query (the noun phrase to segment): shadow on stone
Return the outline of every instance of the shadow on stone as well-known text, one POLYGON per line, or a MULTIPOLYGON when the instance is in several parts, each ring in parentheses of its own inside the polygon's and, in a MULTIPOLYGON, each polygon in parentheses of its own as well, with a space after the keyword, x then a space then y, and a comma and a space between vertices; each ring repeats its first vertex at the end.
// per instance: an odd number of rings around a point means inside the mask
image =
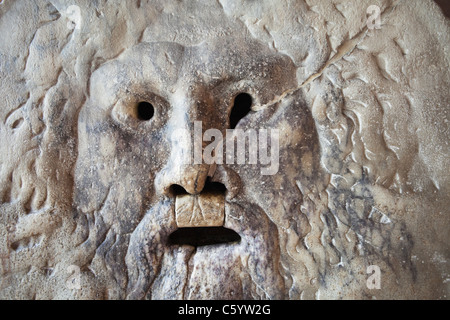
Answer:
POLYGON ((230 229, 223 227, 188 227, 184 228, 180 228, 173 232, 169 237, 169 245, 183 245, 202 246, 218 244, 231 243, 238 243, 241 239, 238 233, 230 229))

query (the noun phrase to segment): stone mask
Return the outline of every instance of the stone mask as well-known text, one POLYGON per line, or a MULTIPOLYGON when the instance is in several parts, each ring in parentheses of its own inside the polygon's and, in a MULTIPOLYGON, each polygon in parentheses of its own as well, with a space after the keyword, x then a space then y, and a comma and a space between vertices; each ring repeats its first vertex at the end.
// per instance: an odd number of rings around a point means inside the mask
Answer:
POLYGON ((448 56, 448 22, 432 1, 334 1, 170 1, 79 1, 75 2, 10 0, 0 2, 0 98, 0 263, 0 299, 234 299, 444 299, 448 297, 449 252, 448 213, 450 198, 448 115, 450 76, 448 56))
MULTIPOLYGON (((279 229, 289 229, 301 236, 299 204, 302 196, 296 184, 298 180, 311 187, 311 181, 319 177, 317 166, 319 162, 318 140, 311 114, 306 107, 302 93, 299 89, 281 101, 277 97, 296 86, 295 67, 290 59, 253 40, 230 38, 219 38, 215 41, 190 47, 168 42, 139 44, 123 53, 118 58, 103 65, 92 75, 89 98, 80 114, 78 128, 79 145, 86 145, 79 154, 76 168, 75 200, 83 216, 94 215, 98 229, 86 245, 109 247, 106 262, 116 278, 129 278, 121 286, 131 298, 155 297, 160 298, 285 298, 286 293, 281 268, 279 229), (183 162, 181 155, 194 152, 192 139, 173 139, 173 132, 183 129, 194 138, 194 122, 201 122, 201 134, 213 127, 226 136, 232 113, 245 106, 236 101, 243 94, 249 94, 250 111, 237 122, 236 130, 278 129, 280 136, 278 172, 271 175, 261 175, 259 162, 249 165, 251 139, 246 140, 247 160, 242 165, 231 161, 211 164, 183 162), (141 108, 153 108, 151 119, 143 117, 141 108), (176 230, 187 233, 176 241, 169 237, 177 235, 176 230)), ((223 156, 226 160, 230 149, 224 148, 223 156)), ((200 146, 203 150, 209 143, 201 140, 200 146)))

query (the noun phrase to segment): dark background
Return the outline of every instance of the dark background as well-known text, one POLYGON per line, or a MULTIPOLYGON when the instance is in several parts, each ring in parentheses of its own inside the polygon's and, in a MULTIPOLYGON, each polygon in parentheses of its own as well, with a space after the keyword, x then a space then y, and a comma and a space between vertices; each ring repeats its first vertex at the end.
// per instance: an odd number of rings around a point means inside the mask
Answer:
POLYGON ((436 3, 440 6, 446 17, 450 17, 450 0, 435 0, 436 3))

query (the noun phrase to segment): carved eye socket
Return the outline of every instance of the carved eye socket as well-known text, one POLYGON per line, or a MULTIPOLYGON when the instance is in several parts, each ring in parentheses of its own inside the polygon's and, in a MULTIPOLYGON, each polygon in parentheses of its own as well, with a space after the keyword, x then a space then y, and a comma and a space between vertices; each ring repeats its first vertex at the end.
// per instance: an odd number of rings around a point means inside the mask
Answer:
POLYGON ((234 100, 234 104, 230 115, 230 129, 234 129, 240 120, 246 116, 251 110, 252 102, 252 98, 249 94, 245 93, 241 93, 236 96, 234 100))
POLYGON ((136 112, 138 119, 143 121, 147 121, 153 118, 154 114, 154 108, 152 104, 148 102, 143 101, 138 103, 136 109, 137 107, 136 112))

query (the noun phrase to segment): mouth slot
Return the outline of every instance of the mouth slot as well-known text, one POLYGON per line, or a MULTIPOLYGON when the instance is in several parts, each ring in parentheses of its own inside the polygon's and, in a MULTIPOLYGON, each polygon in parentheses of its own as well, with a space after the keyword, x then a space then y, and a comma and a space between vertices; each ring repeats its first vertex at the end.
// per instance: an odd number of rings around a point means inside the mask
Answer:
POLYGON ((223 227, 183 227, 185 228, 180 228, 170 234, 169 239, 169 245, 181 245, 202 246, 218 244, 231 243, 238 243, 241 239, 238 233, 230 229, 223 227))

